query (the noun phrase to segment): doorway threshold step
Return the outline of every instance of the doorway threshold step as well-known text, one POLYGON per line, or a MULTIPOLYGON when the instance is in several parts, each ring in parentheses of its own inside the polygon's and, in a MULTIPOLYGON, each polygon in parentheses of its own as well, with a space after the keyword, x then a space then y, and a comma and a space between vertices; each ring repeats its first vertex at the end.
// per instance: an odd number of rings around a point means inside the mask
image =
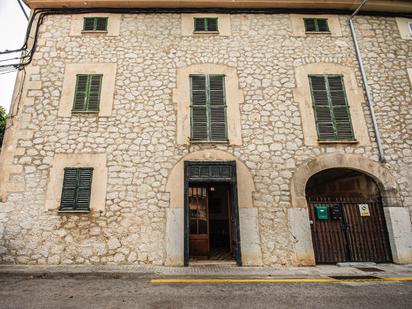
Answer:
POLYGON ((335 264, 339 267, 356 267, 354 268, 363 267, 367 267, 376 266, 376 263, 374 262, 342 262, 335 264))
POLYGON ((204 260, 197 260, 195 261, 189 261, 189 266, 232 266, 236 267, 237 266, 236 261, 222 261, 204 260))

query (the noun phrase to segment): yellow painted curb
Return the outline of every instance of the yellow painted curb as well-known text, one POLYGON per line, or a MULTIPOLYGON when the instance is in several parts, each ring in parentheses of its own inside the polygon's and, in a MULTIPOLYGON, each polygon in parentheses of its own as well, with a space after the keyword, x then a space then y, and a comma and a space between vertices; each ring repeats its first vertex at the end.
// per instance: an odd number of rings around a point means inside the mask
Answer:
POLYGON ((387 278, 365 279, 344 279, 322 278, 305 278, 295 279, 291 278, 281 279, 153 279, 149 282, 154 283, 309 283, 313 283, 346 282, 365 282, 388 281, 412 281, 412 277, 399 277, 397 278, 387 278))

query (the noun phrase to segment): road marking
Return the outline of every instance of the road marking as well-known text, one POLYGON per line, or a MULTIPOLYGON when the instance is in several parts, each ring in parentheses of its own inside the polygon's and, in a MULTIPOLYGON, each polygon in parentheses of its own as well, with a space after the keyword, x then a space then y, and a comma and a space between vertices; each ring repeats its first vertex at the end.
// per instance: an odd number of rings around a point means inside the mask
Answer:
POLYGON ((365 279, 344 279, 322 278, 296 278, 274 279, 153 279, 149 282, 154 283, 309 283, 327 283, 334 282, 332 283, 341 282, 372 282, 395 281, 412 281, 412 277, 397 277, 395 278, 387 278, 365 279))

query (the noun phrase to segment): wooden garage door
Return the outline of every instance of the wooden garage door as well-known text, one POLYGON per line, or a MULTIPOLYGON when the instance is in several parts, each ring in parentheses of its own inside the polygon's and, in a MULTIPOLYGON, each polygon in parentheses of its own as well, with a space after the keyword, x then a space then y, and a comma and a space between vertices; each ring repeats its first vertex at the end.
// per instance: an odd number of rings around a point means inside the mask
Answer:
POLYGON ((359 198, 348 198, 308 197, 309 210, 309 214, 311 222, 311 229, 316 261, 319 264, 326 263, 330 264, 340 262, 375 262, 380 263, 387 262, 391 262, 392 259, 382 204, 380 198, 361 199, 359 198))

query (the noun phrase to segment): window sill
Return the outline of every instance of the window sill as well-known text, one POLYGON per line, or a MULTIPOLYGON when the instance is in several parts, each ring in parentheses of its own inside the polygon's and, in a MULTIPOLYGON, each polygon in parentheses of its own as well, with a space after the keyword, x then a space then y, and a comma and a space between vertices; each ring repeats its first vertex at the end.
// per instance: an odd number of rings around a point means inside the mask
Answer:
POLYGON ((310 34, 317 35, 329 35, 333 34, 329 31, 305 31, 305 34, 312 35, 310 34))
POLYGON ((318 143, 321 144, 357 144, 360 142, 356 140, 347 140, 331 141, 322 141, 318 140, 318 143))
POLYGON ((229 141, 228 140, 224 141, 198 141, 190 140, 190 144, 229 144, 229 141))
POLYGON ((61 214, 67 214, 65 213, 69 214, 84 213, 89 213, 92 211, 88 210, 58 210, 58 213, 61 214))
POLYGON ((72 111, 72 114, 87 114, 98 115, 99 113, 99 111, 72 111))
POLYGON ((81 33, 84 34, 92 33, 95 34, 107 34, 108 32, 109 31, 105 31, 95 30, 97 31, 91 30, 82 30, 81 33))
POLYGON ((219 31, 194 31, 193 33, 194 35, 198 34, 202 35, 204 34, 219 35, 219 31))

